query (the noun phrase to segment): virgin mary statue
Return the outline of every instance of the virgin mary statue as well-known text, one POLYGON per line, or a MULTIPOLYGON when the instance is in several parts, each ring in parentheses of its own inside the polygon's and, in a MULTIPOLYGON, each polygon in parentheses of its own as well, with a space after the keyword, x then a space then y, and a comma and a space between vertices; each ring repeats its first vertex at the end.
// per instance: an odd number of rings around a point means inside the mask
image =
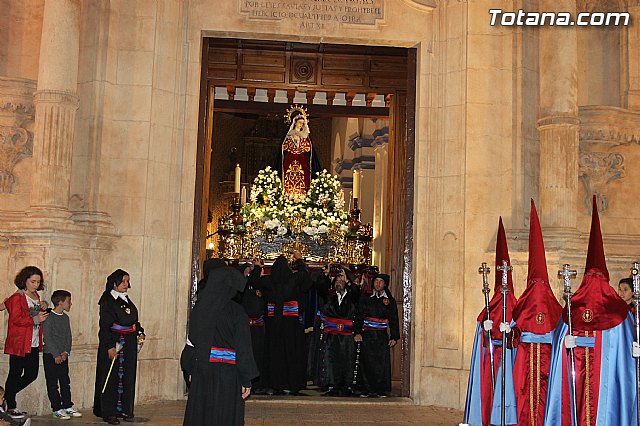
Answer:
POLYGON ((297 195, 305 195, 309 188, 311 180, 321 168, 311 141, 307 113, 303 107, 296 105, 288 110, 285 115, 286 121, 290 123, 289 128, 284 138, 277 156, 276 161, 275 168, 279 171, 283 186, 284 195, 294 196, 297 195))

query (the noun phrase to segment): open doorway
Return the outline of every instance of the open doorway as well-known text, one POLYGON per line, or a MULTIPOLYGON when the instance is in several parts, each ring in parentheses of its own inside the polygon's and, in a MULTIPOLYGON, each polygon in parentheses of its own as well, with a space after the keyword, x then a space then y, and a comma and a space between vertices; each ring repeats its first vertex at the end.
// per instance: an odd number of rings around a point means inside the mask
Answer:
POLYGON ((415 50, 404 49, 221 39, 204 39, 194 220, 193 261, 193 284, 200 278, 200 267, 209 250, 216 251, 216 239, 211 237, 217 226, 217 219, 228 207, 228 196, 233 190, 234 166, 239 163, 243 171, 242 184, 250 184, 258 171, 273 162, 285 131, 284 112, 293 104, 303 104, 309 112, 312 140, 322 167, 338 177, 348 195, 351 188, 351 171, 358 168, 363 176, 363 222, 372 222, 377 233, 374 237, 374 264, 391 275, 391 290, 398 303, 403 344, 396 346, 392 358, 394 388, 403 396, 409 396, 409 359, 411 322, 411 286, 413 179, 413 112, 415 108, 415 50))

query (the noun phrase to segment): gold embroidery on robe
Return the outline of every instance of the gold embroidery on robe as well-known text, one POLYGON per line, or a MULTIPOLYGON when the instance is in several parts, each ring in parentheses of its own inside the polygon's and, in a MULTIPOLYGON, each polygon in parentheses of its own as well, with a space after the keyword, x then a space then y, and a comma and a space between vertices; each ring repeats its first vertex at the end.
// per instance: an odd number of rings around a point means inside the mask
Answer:
POLYGON ((294 154, 300 154, 310 152, 312 145, 309 139, 301 139, 299 145, 296 146, 295 142, 291 137, 287 137, 283 144, 282 150, 294 154))
POLYGON ((289 166, 287 170, 284 173, 284 178, 283 185, 285 194, 306 194, 306 189, 304 176, 304 172, 300 163, 295 159, 289 166))

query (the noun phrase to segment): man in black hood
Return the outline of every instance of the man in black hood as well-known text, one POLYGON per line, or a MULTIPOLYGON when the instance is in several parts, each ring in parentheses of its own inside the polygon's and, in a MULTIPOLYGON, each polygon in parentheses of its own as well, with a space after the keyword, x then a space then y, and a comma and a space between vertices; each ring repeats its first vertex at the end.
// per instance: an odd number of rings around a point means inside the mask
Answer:
POLYGON ((276 394, 288 393, 296 396, 300 390, 306 388, 306 369, 307 357, 303 321, 306 296, 312 283, 305 263, 302 259, 300 252, 294 250, 294 273, 289 266, 287 259, 283 256, 278 257, 274 263, 270 275, 262 276, 254 286, 261 291, 267 303, 266 334, 266 366, 269 384, 276 394))
POLYGON ((239 293, 238 302, 241 304, 249 318, 253 351, 254 357, 261 376, 253 381, 253 393, 258 395, 265 393, 265 387, 267 382, 266 371, 264 363, 265 357, 265 327, 266 303, 261 291, 255 288, 255 285, 260 279, 262 265, 257 261, 253 263, 245 263, 239 266, 239 270, 247 280, 247 282, 243 293, 239 293))
POLYGON ((238 292, 244 290, 246 279, 236 270, 229 267, 221 267, 210 272, 206 286, 200 291, 197 302, 191 314, 189 341, 194 345, 193 358, 181 360, 183 369, 191 376, 191 383, 184 421, 185 426, 211 425, 214 418, 217 424, 232 425, 244 425, 244 399, 250 394, 251 382, 259 374, 253 356, 248 318, 242 307, 232 300, 238 292))

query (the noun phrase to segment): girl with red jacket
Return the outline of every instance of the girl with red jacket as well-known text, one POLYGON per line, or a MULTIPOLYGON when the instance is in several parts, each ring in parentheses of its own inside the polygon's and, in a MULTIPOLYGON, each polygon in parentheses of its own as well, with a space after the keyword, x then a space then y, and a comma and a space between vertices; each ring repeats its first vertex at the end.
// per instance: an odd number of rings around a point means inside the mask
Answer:
POLYGON ((5 396, 8 408, 8 414, 15 418, 24 417, 23 413, 16 409, 16 394, 25 388, 37 378, 39 367, 39 354, 43 347, 41 323, 48 317, 48 313, 42 310, 43 306, 38 291, 43 289, 43 275, 40 269, 34 266, 26 266, 16 276, 14 282, 18 290, 4 302, 9 314, 8 327, 5 345, 5 354, 10 354, 8 375, 5 385, 5 396))

